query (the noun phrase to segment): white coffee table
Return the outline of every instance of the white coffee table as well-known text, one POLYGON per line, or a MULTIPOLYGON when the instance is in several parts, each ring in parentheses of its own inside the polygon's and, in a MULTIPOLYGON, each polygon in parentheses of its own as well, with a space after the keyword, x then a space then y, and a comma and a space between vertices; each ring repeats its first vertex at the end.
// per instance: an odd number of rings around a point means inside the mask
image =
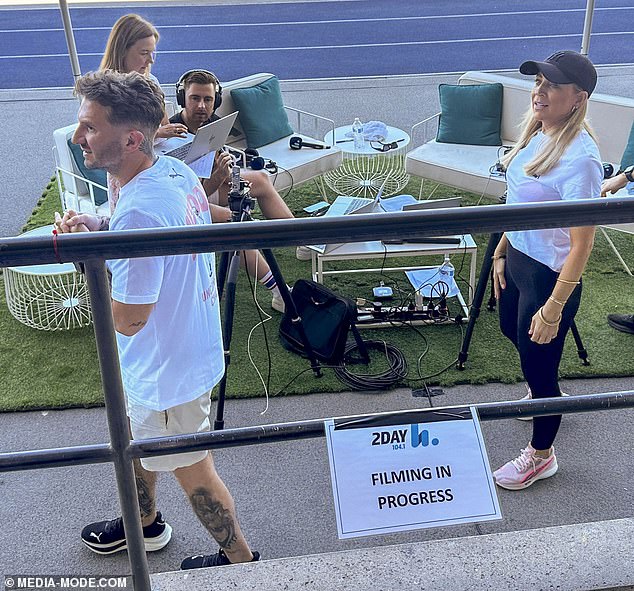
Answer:
MULTIPOLYGON (((62 263, 12 267, 7 267, 4 271, 6 299, 10 313, 20 322, 35 329, 52 331, 63 330, 90 325, 92 319, 88 291, 84 276, 77 272, 73 263, 62 263)), ((22 236, 33 236, 52 235, 52 225, 25 232, 22 236)))
MULTIPOLYGON (((460 244, 424 243, 412 243, 384 245, 381 241, 374 241, 342 244, 334 248, 329 249, 326 253, 312 252, 312 272, 313 280, 323 284, 325 276, 352 273, 362 273, 388 271, 406 271, 427 268, 421 265, 391 267, 384 265, 379 268, 366 269, 350 268, 335 270, 325 270, 324 268, 328 263, 366 259, 378 259, 402 257, 428 256, 432 255, 456 257, 463 255, 470 255, 469 272, 469 286, 466 300, 461 292, 456 296, 467 320, 475 286, 476 272, 477 245, 470 234, 466 234, 455 237, 460 239, 460 244)), ((439 260, 438 265, 443 261, 439 260)))
POLYGON ((409 182, 409 176, 405 171, 404 162, 406 149, 410 142, 410 136, 403 130, 393 127, 387 126, 387 136, 382 141, 383 145, 396 141, 398 147, 385 152, 376 150, 372 147, 381 148, 381 143, 365 141, 363 148, 356 149, 353 142, 345 134, 351 131, 351 125, 335 128, 334 135, 334 142, 332 131, 326 134, 323 141, 328 145, 333 145, 341 149, 343 153, 343 163, 335 169, 324 173, 323 177, 327 185, 338 195, 369 197, 373 197, 386 179, 383 195, 388 196, 397 194, 409 182))

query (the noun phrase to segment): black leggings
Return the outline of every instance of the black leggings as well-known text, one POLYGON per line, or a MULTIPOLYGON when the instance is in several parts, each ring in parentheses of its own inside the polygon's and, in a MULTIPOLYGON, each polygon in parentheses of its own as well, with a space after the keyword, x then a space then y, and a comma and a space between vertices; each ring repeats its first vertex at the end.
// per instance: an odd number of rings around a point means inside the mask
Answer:
MULTIPOLYGON (((502 291, 499 303, 500 326, 503 333, 515 346, 518 351, 523 374, 531 390, 533 399, 561 396, 558 381, 558 371, 566 335, 579 307, 581 296, 581 285, 577 286, 565 305, 557 336, 549 344, 538 344, 531 341, 528 332, 532 318, 537 311, 547 300, 555 285, 558 274, 543 264, 518 251, 508 244, 505 272, 506 288, 502 291)), ((548 449, 552 446, 561 422, 561 415, 534 418, 531 444, 535 449, 542 450, 548 449)))

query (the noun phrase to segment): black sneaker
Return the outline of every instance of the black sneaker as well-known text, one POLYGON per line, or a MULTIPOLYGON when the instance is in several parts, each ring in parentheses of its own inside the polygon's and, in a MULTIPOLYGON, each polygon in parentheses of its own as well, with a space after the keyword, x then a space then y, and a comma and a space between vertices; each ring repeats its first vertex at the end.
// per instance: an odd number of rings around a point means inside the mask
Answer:
POLYGON ((613 328, 619 331, 627 333, 634 334, 634 315, 630 314, 609 314, 607 318, 609 325, 613 328))
MULTIPOLYGON (((181 570, 219 566, 223 566, 232 564, 222 549, 220 549, 217 554, 207 555, 198 555, 192 556, 183 560, 180 566, 181 570)), ((260 554, 256 551, 252 551, 253 557, 250 562, 255 562, 260 560, 260 554)))
MULTIPOLYGON (((125 535, 122 517, 111 520, 97 522, 84 527, 81 534, 81 539, 88 548, 97 554, 112 554, 127 549, 127 545, 125 535)), ((157 512, 154 522, 143 528, 145 551, 156 551, 165 547, 171 538, 172 530, 171 526, 163 520, 161 513, 157 512)))

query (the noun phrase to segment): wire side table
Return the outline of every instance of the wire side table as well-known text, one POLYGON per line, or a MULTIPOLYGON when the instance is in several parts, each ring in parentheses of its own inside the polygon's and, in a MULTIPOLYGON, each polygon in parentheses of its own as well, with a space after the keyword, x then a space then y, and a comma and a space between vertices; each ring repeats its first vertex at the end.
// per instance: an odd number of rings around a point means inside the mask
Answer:
MULTIPOLYGON (((87 286, 83 275, 77 272, 73 263, 62 263, 27 266, 8 267, 4 270, 6 299, 9 311, 19 322, 36 329, 51 331, 67 330, 90 325, 92 320, 87 286)), ((21 236, 38 236, 51 234, 52 226, 45 226, 25 233, 21 236)))
POLYGON ((332 132, 327 133, 324 139, 326 144, 336 146, 342 150, 343 156, 343 163, 335 169, 324 173, 323 178, 326 183, 336 194, 357 197, 374 197, 383 183, 387 179, 383 192, 384 197, 397 194, 409 181, 409 175, 405 171, 404 161, 407 148, 410 142, 410 136, 404 131, 394 127, 387 126, 387 135, 382 141, 383 145, 397 141, 397 147, 384 152, 374 149, 381 147, 381 143, 365 141, 363 148, 355 149, 353 141, 344 135, 352 130, 350 125, 336 128, 334 132, 334 142, 332 132))

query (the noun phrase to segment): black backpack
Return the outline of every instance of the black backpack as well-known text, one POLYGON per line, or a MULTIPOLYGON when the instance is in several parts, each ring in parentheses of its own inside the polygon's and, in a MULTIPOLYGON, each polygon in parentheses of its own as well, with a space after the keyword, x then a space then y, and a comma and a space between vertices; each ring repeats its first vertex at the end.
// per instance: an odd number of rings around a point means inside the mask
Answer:
MULTIPOLYGON (((337 364, 342 361, 350 329, 359 346, 363 347, 362 341, 355 324, 357 310, 354 301, 337 294, 323 285, 313 281, 300 279, 294 284, 291 295, 298 313, 301 318, 304 331, 316 358, 320 361, 329 364, 337 364)), ((285 349, 307 356, 305 346, 299 332, 297 323, 293 322, 292 312, 287 309, 282 318, 279 330, 280 339, 285 349)))

